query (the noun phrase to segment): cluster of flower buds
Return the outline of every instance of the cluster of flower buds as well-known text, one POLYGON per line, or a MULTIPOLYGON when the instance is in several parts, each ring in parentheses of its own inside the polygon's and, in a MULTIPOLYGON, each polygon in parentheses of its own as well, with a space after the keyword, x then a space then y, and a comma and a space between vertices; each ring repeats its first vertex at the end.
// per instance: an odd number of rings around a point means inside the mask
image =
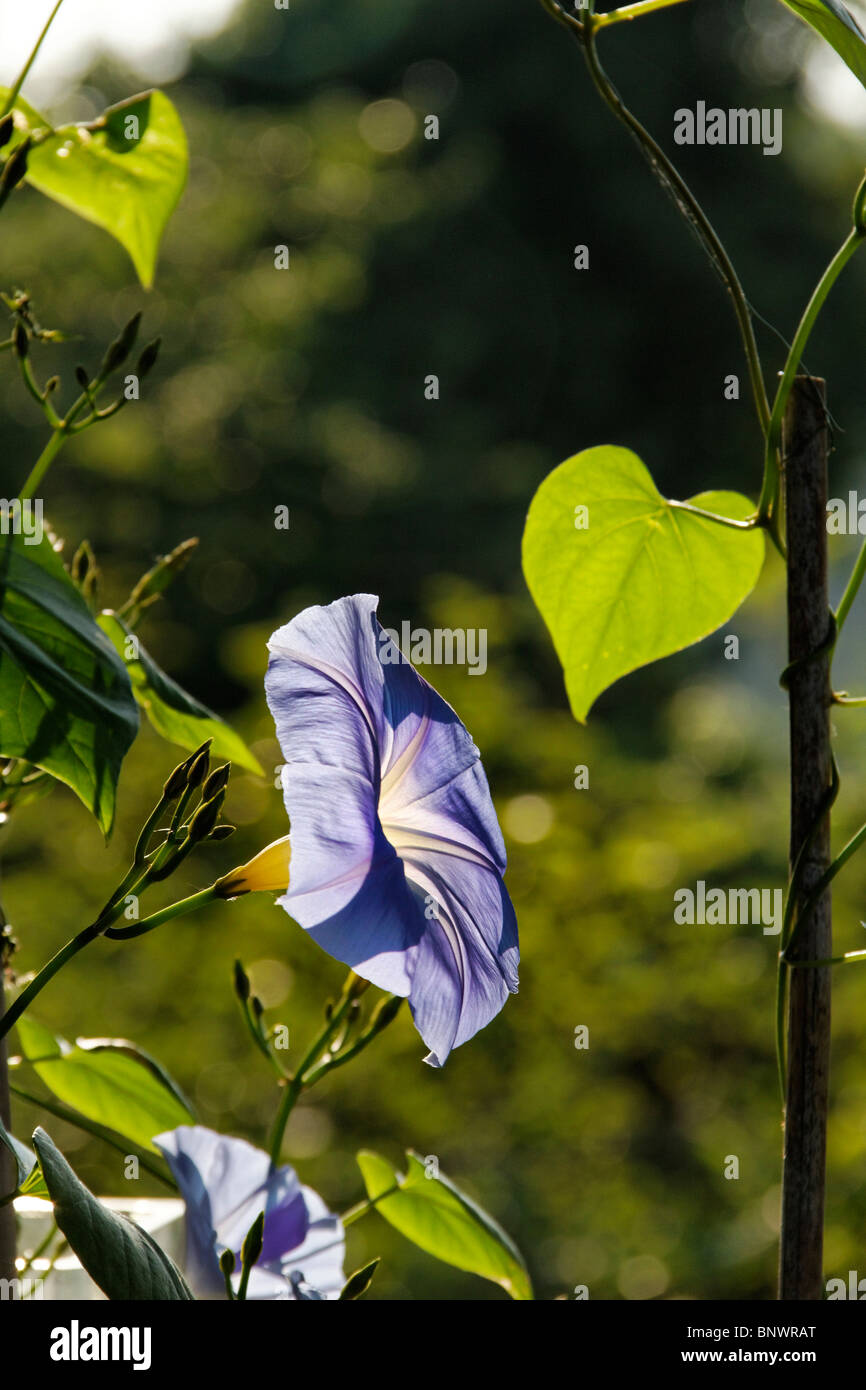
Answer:
POLYGON ((162 796, 143 827, 136 846, 134 863, 147 867, 147 877, 150 882, 156 882, 168 877, 195 846, 207 839, 222 840, 234 833, 234 826, 219 822, 232 766, 228 763, 210 771, 210 739, 171 772, 164 786, 162 796), (158 824, 174 807, 168 827, 158 824), (149 847, 155 834, 163 835, 154 848, 149 847))

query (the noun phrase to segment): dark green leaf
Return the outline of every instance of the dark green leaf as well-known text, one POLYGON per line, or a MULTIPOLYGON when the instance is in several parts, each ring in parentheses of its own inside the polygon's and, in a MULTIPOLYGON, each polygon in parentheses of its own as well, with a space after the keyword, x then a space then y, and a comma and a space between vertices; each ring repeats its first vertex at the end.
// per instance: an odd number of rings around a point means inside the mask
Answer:
POLYGON ((148 1233, 129 1220, 106 1209, 80 1181, 47 1134, 41 1128, 34 1131, 33 1140, 52 1202, 56 1221, 85 1270, 110 1300, 165 1301, 191 1301, 193 1296, 179 1270, 148 1233))
POLYGON ((116 786, 123 758, 138 729, 138 712, 123 663, 93 618, 45 532, 38 544, 28 545, 25 535, 8 535, 0 547, 0 756, 25 758, 70 787, 96 817, 106 834, 110 831, 114 815, 116 786))
POLYGON ((239 736, 211 710, 188 694, 161 669, 145 649, 137 635, 132 634, 117 614, 106 610, 99 617, 98 622, 126 664, 135 697, 146 713, 151 724, 164 739, 190 751, 196 750, 206 739, 211 739, 211 755, 216 758, 222 758, 263 776, 261 765, 239 736))

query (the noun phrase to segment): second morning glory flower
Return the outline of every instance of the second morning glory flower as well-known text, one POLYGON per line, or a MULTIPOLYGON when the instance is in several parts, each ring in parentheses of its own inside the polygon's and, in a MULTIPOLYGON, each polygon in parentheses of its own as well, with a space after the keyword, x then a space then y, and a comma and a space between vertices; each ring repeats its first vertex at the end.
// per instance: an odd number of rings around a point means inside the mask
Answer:
POLYGON ((240 1247, 258 1214, 265 1212, 263 1251, 251 1274, 247 1297, 254 1300, 337 1299, 343 1284, 344 1237, 341 1223, 312 1189, 302 1186, 291 1166, 272 1167, 268 1155, 241 1139, 223 1136, 201 1126, 183 1126, 157 1136, 153 1141, 165 1156, 186 1206, 186 1247, 185 1273, 193 1291, 200 1300, 226 1298, 226 1289, 218 1258, 227 1249, 235 1255, 235 1286, 240 1274, 240 1247))
POLYGON ((377 597, 361 594, 307 609, 271 635, 266 693, 285 760, 281 776, 290 829, 291 862, 288 889, 279 901, 326 951, 384 990, 408 998, 415 1024, 431 1052, 426 1060, 436 1067, 494 1017, 517 986, 518 944, 514 911, 502 879, 506 865, 504 845, 477 748, 455 712, 393 646, 376 618, 377 597))

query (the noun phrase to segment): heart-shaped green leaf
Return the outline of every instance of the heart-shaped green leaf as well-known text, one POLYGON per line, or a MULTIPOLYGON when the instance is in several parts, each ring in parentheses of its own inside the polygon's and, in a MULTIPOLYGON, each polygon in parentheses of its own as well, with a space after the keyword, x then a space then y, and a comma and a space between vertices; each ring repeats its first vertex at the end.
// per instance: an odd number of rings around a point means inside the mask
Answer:
POLYGON ((862 83, 866 86, 866 37, 852 14, 840 0, 782 0, 785 5, 820 34, 837 52, 862 83))
POLYGON ((80 1112, 85 1118, 114 1131, 142 1148, 156 1152, 152 1136, 195 1122, 190 1107, 176 1085, 152 1057, 125 1040, 97 1039, 79 1039, 76 1046, 56 1037, 41 1024, 25 1015, 16 1024, 23 1055, 32 1063, 40 1079, 58 1099, 80 1112))
POLYGON ((5 536, 0 547, 0 755, 28 760, 70 787, 94 814, 106 834, 112 826, 120 765, 138 729, 138 712, 124 665, 104 633, 100 630, 45 531, 37 543, 29 544, 35 537, 22 534, 5 536))
POLYGON ((533 1295, 528 1273, 520 1253, 507 1234, 493 1219, 443 1175, 433 1171, 414 1152, 407 1153, 408 1169, 405 1175, 398 1174, 387 1160, 368 1150, 356 1155, 370 1199, 383 1198, 376 1203, 376 1210, 411 1242, 442 1261, 500 1284, 516 1300, 531 1300, 533 1295), (381 1195, 396 1187, 400 1190, 385 1198, 381 1195))
POLYGON ((152 284, 159 245, 165 226, 180 197, 186 181, 188 154, 183 126, 171 101, 159 90, 145 92, 107 109, 97 120, 86 124, 62 126, 52 131, 50 123, 19 96, 14 109, 17 137, 36 136, 28 157, 27 182, 79 216, 104 228, 128 251, 143 286, 152 284))
POLYGON ((733 492, 704 493, 684 504, 663 499, 642 461, 628 449, 607 445, 588 449, 565 461, 544 480, 531 502, 523 539, 523 565, 528 587, 549 629, 564 670, 568 694, 575 717, 582 722, 599 694, 626 673, 699 641, 727 621, 754 587, 762 566, 765 540, 760 529, 736 529, 697 514, 692 508, 740 521, 755 511, 748 499, 733 492))
POLYGON ((164 739, 190 751, 197 750, 205 740, 210 739, 212 756, 226 759, 259 775, 264 775, 260 763, 235 731, 207 707, 186 692, 160 668, 141 643, 116 613, 106 610, 99 615, 98 622, 126 664, 135 698, 144 710, 151 724, 164 739))
POLYGON ((81 1182, 46 1133, 38 1128, 32 1137, 52 1202, 56 1221, 85 1270, 110 1300, 173 1301, 191 1301, 193 1296, 179 1270, 148 1233, 126 1218, 105 1208, 81 1182))

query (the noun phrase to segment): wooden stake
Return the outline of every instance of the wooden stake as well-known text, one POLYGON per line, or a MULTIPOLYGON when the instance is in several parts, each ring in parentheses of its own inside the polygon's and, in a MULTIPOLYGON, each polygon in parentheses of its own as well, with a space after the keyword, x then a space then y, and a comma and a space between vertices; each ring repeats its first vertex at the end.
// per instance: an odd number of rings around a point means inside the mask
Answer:
MULTIPOLYGON (((789 663, 801 663, 789 672, 791 799, 790 856, 792 866, 806 839, 813 837, 803 857, 800 899, 814 887, 830 863, 830 813, 815 827, 831 781, 829 650, 808 660, 827 640, 829 627, 826 518, 828 438, 823 380, 798 376, 792 390, 782 429, 787 518, 789 663)), ((779 1298, 783 1300, 820 1300, 823 1296, 823 1235, 830 1034, 831 969, 827 968, 789 969, 787 1096, 785 1112, 779 1298)), ((828 890, 815 906, 790 954, 792 959, 825 959, 831 955, 831 896, 828 890)))

